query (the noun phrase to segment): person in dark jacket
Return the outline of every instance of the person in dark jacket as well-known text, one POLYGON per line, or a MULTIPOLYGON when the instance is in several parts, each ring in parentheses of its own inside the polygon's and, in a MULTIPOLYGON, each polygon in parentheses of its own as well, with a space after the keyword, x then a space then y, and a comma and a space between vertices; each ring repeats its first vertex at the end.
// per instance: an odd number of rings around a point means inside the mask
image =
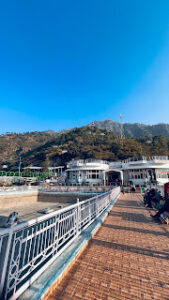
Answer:
POLYGON ((169 212, 169 196, 168 198, 167 196, 166 201, 163 207, 158 210, 158 212, 153 216, 152 214, 152 217, 158 219, 162 213, 167 212, 165 211, 169 212))

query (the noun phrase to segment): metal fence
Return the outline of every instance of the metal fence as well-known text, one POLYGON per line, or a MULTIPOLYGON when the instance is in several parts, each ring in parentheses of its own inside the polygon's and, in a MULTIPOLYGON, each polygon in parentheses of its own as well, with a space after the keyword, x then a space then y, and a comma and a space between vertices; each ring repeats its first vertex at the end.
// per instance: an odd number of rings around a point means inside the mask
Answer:
POLYGON ((36 186, 27 186, 29 185, 18 186, 0 187, 0 194, 2 193, 6 193, 11 192, 9 193, 18 192, 24 192, 28 191, 33 192, 31 191, 44 192, 50 191, 57 192, 96 192, 96 193, 109 191, 110 190, 114 187, 112 186, 102 186, 104 185, 96 186, 83 186, 77 185, 73 186, 61 185, 50 185, 46 183, 36 186))
POLYGON ((0 194, 5 194, 3 193, 7 194, 8 192, 11 193, 27 192, 37 191, 37 193, 40 189, 39 186, 28 186, 25 185, 21 186, 13 186, 7 187, 3 186, 5 187, 0 187, 0 194))
POLYGON ((101 185, 93 186, 81 186, 76 185, 72 186, 68 185, 52 185, 44 184, 39 187, 39 191, 45 191, 62 192, 99 192, 97 193, 102 192, 110 191, 113 187, 111 186, 105 186, 101 185))
POLYGON ((107 208, 109 204, 115 202, 120 193, 120 188, 117 187, 106 193, 94 197, 65 208, 37 218, 10 228, 0 231, 0 272, 1 276, 0 281, 0 299, 18 299, 16 298, 24 292, 28 287, 52 262, 64 249, 70 245, 77 236, 88 226, 107 208))

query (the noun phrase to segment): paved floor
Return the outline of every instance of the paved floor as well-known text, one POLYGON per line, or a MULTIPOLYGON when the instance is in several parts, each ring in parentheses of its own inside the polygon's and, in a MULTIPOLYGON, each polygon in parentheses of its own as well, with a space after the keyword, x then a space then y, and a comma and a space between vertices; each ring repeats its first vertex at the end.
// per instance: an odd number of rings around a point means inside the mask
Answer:
POLYGON ((76 300, 103 299, 129 299, 138 299, 142 300, 144 299, 169 300, 169 225, 156 223, 151 217, 149 210, 142 206, 141 195, 133 194, 126 194, 119 199, 107 218, 89 245, 74 265, 68 274, 65 278, 48 299, 51 300, 57 299, 68 300, 72 299, 76 300))

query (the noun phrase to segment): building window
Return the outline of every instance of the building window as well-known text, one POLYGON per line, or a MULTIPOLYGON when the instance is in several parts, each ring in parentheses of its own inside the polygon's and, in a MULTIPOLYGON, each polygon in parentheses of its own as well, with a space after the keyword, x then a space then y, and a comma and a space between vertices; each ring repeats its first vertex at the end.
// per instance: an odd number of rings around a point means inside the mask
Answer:
POLYGON ((169 170, 159 169, 157 170, 156 171, 156 177, 159 178, 165 178, 163 179, 168 178, 169 172, 169 170))
POLYGON ((99 177, 99 170, 89 170, 87 173, 87 179, 98 179, 99 177))

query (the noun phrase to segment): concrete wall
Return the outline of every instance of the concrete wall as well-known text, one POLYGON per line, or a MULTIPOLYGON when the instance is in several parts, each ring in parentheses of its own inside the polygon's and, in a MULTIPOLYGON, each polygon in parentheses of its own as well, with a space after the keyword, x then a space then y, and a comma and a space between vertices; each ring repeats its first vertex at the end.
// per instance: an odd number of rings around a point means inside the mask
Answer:
POLYGON ((0 209, 5 208, 9 208, 13 207, 24 206, 24 204, 36 203, 38 200, 38 192, 36 191, 28 191, 30 192, 25 191, 27 192, 5 193, 1 193, 0 196, 0 209))
POLYGON ((49 192, 28 191, 23 191, 21 192, 17 191, 15 192, 6 192, 0 193, 0 209, 7 209, 13 207, 17 207, 26 205, 38 202, 43 202, 60 203, 67 204, 65 203, 71 204, 76 203, 78 197, 81 201, 96 195, 88 194, 80 194, 76 193, 72 194, 61 193, 61 194, 49 192))
POLYGON ((84 200, 88 198, 90 198, 96 195, 88 194, 80 194, 76 193, 72 194, 60 193, 62 194, 47 192, 40 192, 38 197, 38 201, 43 202, 51 202, 55 203, 55 202, 59 203, 63 203, 63 204, 67 203, 69 204, 73 204, 77 202, 77 198, 81 199, 79 200, 84 200))

